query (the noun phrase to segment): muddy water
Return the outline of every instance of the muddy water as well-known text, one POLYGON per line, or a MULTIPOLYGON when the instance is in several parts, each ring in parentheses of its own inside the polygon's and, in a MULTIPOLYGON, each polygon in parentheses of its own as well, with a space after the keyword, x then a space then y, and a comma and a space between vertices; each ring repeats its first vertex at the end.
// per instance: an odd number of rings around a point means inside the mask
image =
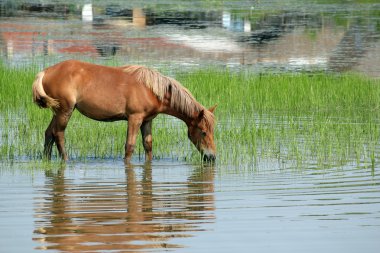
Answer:
POLYGON ((65 166, 55 165, 47 166, 24 164, 3 165, 0 170, 0 238, 1 252, 29 252, 45 250, 56 252, 134 252, 138 251, 149 252, 177 251, 182 252, 229 252, 237 250, 243 252, 348 252, 377 252, 380 246, 380 176, 376 171, 366 168, 317 169, 313 168, 300 170, 270 168, 262 171, 250 171, 231 173, 226 167, 205 167, 161 161, 157 161, 150 165, 138 164, 125 167, 121 161, 91 161, 87 163, 73 163, 65 166))
POLYGON ((2 61, 10 65, 30 64, 49 65, 68 58, 76 58, 104 63, 122 64, 135 63, 168 68, 202 67, 209 64, 249 69, 253 71, 357 71, 373 76, 380 76, 380 42, 380 4, 376 1, 359 0, 355 1, 320 0, 302 1, 291 0, 249 1, 162 1, 158 3, 150 1, 54 1, 54 3, 16 0, 2 0, 0 4, 0 56, 2 61))

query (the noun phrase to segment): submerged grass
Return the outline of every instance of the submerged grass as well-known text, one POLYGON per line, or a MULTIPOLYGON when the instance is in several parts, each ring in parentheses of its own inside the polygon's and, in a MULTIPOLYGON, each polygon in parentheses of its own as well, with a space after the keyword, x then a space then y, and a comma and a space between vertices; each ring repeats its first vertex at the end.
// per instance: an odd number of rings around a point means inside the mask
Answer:
POLYGON ((380 81, 354 74, 335 75, 331 74, 268 74, 260 75, 243 72, 238 72, 207 70, 203 70, 188 74, 182 74, 179 79, 189 87, 194 93, 195 97, 200 97, 205 104, 219 103, 218 112, 219 124, 216 138, 231 145, 223 146, 219 145, 219 150, 224 149, 221 153, 228 156, 226 160, 244 163, 250 160, 252 165, 261 158, 273 157, 282 162, 294 161, 298 166, 304 163, 311 163, 339 166, 353 161, 359 164, 365 162, 373 166, 379 157, 380 95, 380 81))
MULTIPOLYGON (((332 166, 338 166, 350 163, 374 165, 379 158, 380 120, 380 81, 353 74, 336 75, 330 74, 253 74, 244 71, 236 72, 218 69, 197 70, 190 73, 177 73, 176 78, 188 88, 200 102, 206 106, 218 105, 216 114, 218 123, 215 134, 218 150, 218 163, 242 166, 254 166, 264 159, 274 159, 281 164, 291 162, 300 167, 304 163, 332 166)), ((0 159, 10 161, 20 159, 30 160, 41 159, 42 155, 44 132, 50 121, 52 113, 48 110, 41 110, 32 103, 31 85, 38 70, 32 67, 20 69, 11 69, 0 65, 0 159)), ((93 121, 75 112, 66 131, 66 147, 71 158, 83 160, 95 158, 119 159, 123 156, 127 122, 104 123, 93 121)), ((187 139, 185 124, 170 117, 161 115, 153 122, 154 152, 155 157, 199 161, 199 154, 187 139)), ((143 158, 144 153, 139 140, 135 155, 143 158)))

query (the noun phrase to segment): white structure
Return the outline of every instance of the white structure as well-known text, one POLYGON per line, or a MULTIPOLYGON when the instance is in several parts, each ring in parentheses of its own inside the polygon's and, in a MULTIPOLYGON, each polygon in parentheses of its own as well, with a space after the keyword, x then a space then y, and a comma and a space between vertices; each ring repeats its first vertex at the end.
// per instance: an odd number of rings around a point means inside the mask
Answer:
POLYGON ((93 11, 92 4, 90 3, 88 4, 84 4, 83 8, 82 9, 82 20, 85 21, 93 21, 93 11))

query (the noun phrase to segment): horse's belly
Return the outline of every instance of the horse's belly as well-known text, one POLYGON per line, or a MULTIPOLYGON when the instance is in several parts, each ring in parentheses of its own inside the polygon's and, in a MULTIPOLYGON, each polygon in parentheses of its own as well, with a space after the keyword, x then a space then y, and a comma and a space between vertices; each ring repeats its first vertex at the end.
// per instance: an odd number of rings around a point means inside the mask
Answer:
POLYGON ((80 102, 76 104, 76 109, 84 115, 92 119, 102 121, 109 121, 124 120, 128 118, 128 115, 126 115, 125 108, 119 104, 118 103, 114 103, 94 101, 89 101, 91 102, 80 102))

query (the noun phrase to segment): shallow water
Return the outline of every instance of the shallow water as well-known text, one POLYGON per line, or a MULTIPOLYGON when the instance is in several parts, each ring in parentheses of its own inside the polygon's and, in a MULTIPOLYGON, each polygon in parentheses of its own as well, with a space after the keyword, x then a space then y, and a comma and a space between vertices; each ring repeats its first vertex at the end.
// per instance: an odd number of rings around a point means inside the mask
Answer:
POLYGON ((2 166, 0 170, 0 238, 1 252, 28 252, 46 250, 65 252, 154 251, 205 252, 257 251, 264 252, 377 252, 380 245, 380 176, 376 169, 347 167, 336 169, 319 169, 312 166, 301 170, 289 168, 282 169, 268 167, 253 171, 239 171, 232 173, 230 169, 221 167, 204 167, 162 160, 149 165, 139 164, 125 167, 122 161, 91 161, 87 163, 70 163, 63 167, 58 164, 46 165, 31 165, 27 163, 16 163, 2 166))
POLYGON ((4 0, 0 2, 1 58, 5 64, 16 65, 32 63, 46 66, 65 59, 74 58, 114 64, 131 64, 136 63, 171 69, 216 65, 247 68, 251 71, 346 71, 351 70, 361 72, 371 76, 379 76, 380 42, 380 4, 375 1, 360 0, 356 1, 327 1, 323 0, 303 1, 290 0, 254 1, 134 1, 54 1, 56 4, 39 4, 34 1, 14 1, 4 0))

